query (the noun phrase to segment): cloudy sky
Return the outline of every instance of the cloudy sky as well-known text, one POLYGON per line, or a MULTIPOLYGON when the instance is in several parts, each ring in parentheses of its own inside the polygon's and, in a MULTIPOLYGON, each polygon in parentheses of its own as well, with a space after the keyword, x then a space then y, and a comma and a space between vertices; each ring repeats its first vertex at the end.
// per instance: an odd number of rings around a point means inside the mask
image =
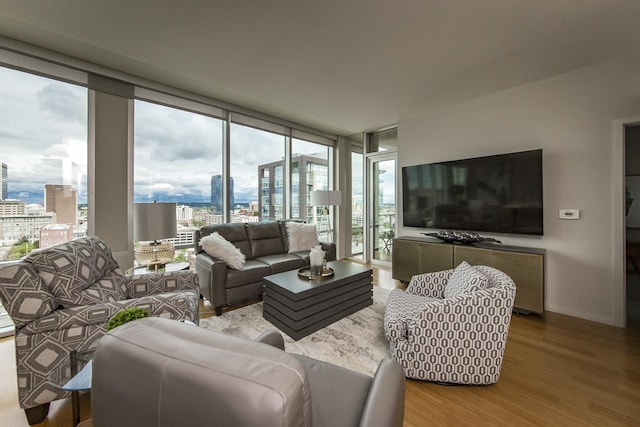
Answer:
MULTIPOLYGON (((45 183, 70 184, 78 188, 79 203, 86 203, 87 135, 87 92, 85 88, 5 68, 0 67, 0 161, 8 164, 9 197, 42 204, 45 183)), ((222 121, 209 117, 140 101, 135 101, 134 194, 137 201, 153 200, 166 201, 178 198, 190 201, 210 202, 210 176, 222 173, 222 121)), ((282 159, 284 155, 284 137, 242 126, 232 125, 231 173, 234 178, 235 200, 241 202, 257 200, 258 181, 257 176, 258 165, 282 159)), ((316 154, 320 146, 297 140, 294 149, 297 153, 316 154)))
POLYGON ((0 67, 0 161, 8 165, 9 197, 29 201, 43 198, 44 183, 65 183, 82 187, 78 195, 79 199, 86 201, 86 173, 87 153, 86 149, 87 129, 87 90, 76 86, 65 84, 0 67), (77 172, 84 171, 83 175, 77 172))
MULTIPOLYGON (((23 200, 28 203, 43 202, 44 184, 72 184, 78 191, 78 203, 86 203, 87 137, 87 89, 82 87, 5 68, 0 67, 0 161, 8 165, 9 197, 23 200)), ((218 119, 141 101, 135 101, 134 144, 134 196, 136 201, 184 201, 210 203, 210 177, 222 173, 222 145, 223 123, 218 119)), ((256 201, 258 197, 258 165, 281 160, 284 156, 284 137, 240 125, 231 125, 231 173, 233 177, 236 202, 256 201)), ((325 158, 329 155, 326 147, 298 140, 293 140, 293 154, 318 154, 325 158)), ((393 185, 393 171, 387 171, 383 186, 393 185)), ((393 202, 393 186, 384 191, 386 203, 393 202)), ((361 182, 354 182, 354 187, 361 186, 361 182)))

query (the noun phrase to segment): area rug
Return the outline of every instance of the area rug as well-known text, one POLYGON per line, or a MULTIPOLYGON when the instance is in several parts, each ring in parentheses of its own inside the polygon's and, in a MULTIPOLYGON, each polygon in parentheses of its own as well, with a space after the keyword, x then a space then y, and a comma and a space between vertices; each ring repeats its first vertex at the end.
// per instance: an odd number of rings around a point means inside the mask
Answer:
MULTIPOLYGON (((380 361, 389 357, 389 344, 384 335, 383 326, 383 319, 386 302, 390 291, 374 285, 373 304, 299 340, 295 341, 283 333, 286 351, 311 357, 338 365, 370 375, 374 374, 380 361)), ((262 302, 224 313, 223 315, 200 320, 200 327, 236 336, 253 339, 265 331, 278 329, 262 317, 262 302)))

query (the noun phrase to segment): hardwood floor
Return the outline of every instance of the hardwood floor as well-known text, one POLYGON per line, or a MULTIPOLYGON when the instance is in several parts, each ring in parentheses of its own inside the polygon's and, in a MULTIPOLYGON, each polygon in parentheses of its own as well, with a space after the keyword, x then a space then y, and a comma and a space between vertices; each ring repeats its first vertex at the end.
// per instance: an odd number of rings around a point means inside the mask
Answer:
MULTIPOLYGON (((544 317, 534 316, 516 316, 512 318, 500 381, 491 386, 447 386, 412 380, 406 381, 405 426, 631 426, 640 426, 640 328, 621 329, 548 312, 544 317)), ((15 427, 27 426, 23 411, 19 409, 17 399, 14 348, 14 338, 0 339, 0 426, 15 427)), ((39 426, 71 427, 71 411, 70 398, 52 403, 48 419, 39 426)), ((400 286, 391 277, 390 270, 374 268, 374 283, 386 288, 400 286)), ((83 418, 89 417, 89 394, 83 394, 83 418)), ((207 306, 201 306, 202 318, 213 314, 207 306)))

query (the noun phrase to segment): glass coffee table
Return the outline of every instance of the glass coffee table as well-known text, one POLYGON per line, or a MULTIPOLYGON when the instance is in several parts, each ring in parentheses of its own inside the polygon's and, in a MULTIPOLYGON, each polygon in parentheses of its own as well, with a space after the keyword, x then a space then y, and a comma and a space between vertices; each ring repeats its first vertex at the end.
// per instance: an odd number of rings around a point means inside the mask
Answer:
POLYGON ((63 364, 49 375, 49 383, 61 390, 71 392, 72 401, 73 425, 76 426, 80 423, 80 412, 79 393, 82 391, 87 391, 91 389, 93 358, 95 354, 95 348, 82 351, 71 351, 69 355, 69 362, 63 364))

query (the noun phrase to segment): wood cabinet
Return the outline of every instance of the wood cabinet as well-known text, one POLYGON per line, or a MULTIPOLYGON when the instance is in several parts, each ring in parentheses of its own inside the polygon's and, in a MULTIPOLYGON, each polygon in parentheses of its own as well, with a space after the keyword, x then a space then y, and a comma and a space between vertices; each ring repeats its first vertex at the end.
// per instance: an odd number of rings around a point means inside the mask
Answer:
POLYGON ((443 270, 451 268, 453 261, 453 246, 437 243, 423 242, 399 238, 393 240, 392 265, 393 278, 404 282, 408 282, 412 276, 422 273, 443 270))
POLYGON ((516 297, 514 306, 517 311, 543 313, 544 309, 544 263, 545 251, 541 249, 483 244, 477 244, 473 246, 433 242, 417 237, 401 237, 394 240, 392 271, 393 278, 407 283, 413 275, 423 273, 443 270, 453 268, 463 261, 467 261, 470 265, 486 265, 494 267, 504 272, 512 278, 516 285, 516 297))

